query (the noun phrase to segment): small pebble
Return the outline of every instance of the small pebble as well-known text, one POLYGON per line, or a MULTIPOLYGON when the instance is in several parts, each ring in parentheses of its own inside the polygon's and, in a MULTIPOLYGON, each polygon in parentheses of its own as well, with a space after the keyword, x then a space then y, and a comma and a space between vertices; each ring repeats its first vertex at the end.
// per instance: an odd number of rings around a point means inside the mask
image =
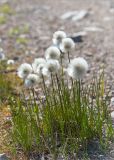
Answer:
POLYGON ((86 10, 80 10, 82 11, 78 11, 77 14, 72 17, 72 21, 77 21, 81 20, 87 16, 88 15, 88 11, 86 10))
POLYGON ((86 52, 85 55, 89 57, 93 56, 92 52, 86 52))
POLYGON ((72 21, 77 21, 81 20, 87 16, 88 15, 88 11, 86 10, 82 10, 78 11, 69 11, 64 14, 59 18, 63 19, 61 20, 72 19, 72 21))
POLYGON ((111 157, 114 158, 114 151, 113 149, 110 153, 111 157))
POLYGON ((69 11, 65 13, 60 17, 60 18, 64 20, 72 18, 73 16, 77 14, 77 11, 69 11))
POLYGON ((94 32, 102 32, 104 30, 101 28, 97 27, 93 26, 95 27, 92 26, 84 28, 85 31, 94 32))

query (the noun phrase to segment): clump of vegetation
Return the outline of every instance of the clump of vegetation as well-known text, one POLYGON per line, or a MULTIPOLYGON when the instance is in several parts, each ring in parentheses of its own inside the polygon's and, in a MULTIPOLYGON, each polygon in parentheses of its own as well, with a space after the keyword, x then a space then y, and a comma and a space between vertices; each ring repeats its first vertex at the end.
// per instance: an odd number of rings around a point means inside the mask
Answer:
POLYGON ((21 36, 17 38, 16 41, 19 45, 20 44, 26 45, 28 42, 28 38, 25 37, 21 37, 21 36))
POLYGON ((8 15, 10 15, 14 13, 14 12, 9 4, 5 3, 4 4, 0 6, 0 24, 2 25, 6 23, 8 19, 8 15))
POLYGON ((13 14, 13 11, 9 4, 6 3, 0 6, 0 13, 7 14, 5 15, 13 14))
POLYGON ((53 37, 53 41, 54 45, 48 48, 45 53, 45 58, 36 58, 32 64, 25 63, 21 65, 18 69, 18 76, 23 79, 23 82, 26 88, 24 88, 19 97, 10 96, 10 104, 12 116, 13 128, 13 138, 16 143, 17 144, 22 147, 22 149, 28 153, 32 151, 39 153, 39 155, 43 155, 47 154, 51 155, 53 160, 56 160, 60 154, 65 158, 73 155, 77 156, 80 150, 85 150, 88 144, 93 140, 99 140, 100 144, 107 142, 112 136, 114 132, 112 126, 111 119, 108 108, 109 102, 110 100, 105 88, 104 71, 92 79, 92 81, 88 84, 84 83, 84 77, 88 70, 88 63, 84 58, 80 57, 72 59, 70 57, 70 51, 74 49, 75 45, 72 39, 68 38, 66 34, 62 30, 54 33, 53 37), (68 57, 66 61, 65 57, 68 57))
POLYGON ((0 24, 5 24, 7 20, 6 16, 1 14, 0 17, 0 24))
POLYGON ((18 26, 16 26, 12 28, 8 31, 8 35, 13 38, 15 38, 17 44, 24 45, 26 45, 28 43, 28 39, 26 35, 29 33, 29 26, 28 25, 24 25, 20 27, 18 26))
POLYGON ((10 37, 17 36, 22 35, 20 34, 25 34, 29 33, 29 26, 28 25, 24 25, 20 27, 18 26, 16 26, 12 28, 8 31, 8 33, 10 37))

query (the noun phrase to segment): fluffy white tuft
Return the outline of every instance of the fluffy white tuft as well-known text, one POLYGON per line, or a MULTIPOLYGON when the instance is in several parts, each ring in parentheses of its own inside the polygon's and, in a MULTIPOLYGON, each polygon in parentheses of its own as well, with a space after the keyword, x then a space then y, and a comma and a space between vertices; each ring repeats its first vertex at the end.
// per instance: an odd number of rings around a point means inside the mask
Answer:
POLYGON ((7 65, 12 65, 16 62, 12 59, 9 59, 7 62, 7 65))
POLYGON ((54 44, 58 46, 59 46, 62 41, 62 39, 67 37, 66 33, 63 31, 56 31, 53 35, 53 44, 54 44))
POLYGON ((80 58, 76 58, 72 60, 71 61, 67 70, 69 76, 73 78, 74 79, 82 79, 86 73, 88 69, 88 64, 84 58, 78 57, 80 58))
POLYGON ((22 63, 18 69, 18 73, 17 73, 19 77, 25 79, 28 75, 28 74, 32 73, 33 69, 32 71, 32 66, 31 65, 27 63, 23 63, 23 65, 22 63))
POLYGON ((46 50, 45 55, 46 59, 57 59, 57 61, 60 57, 60 53, 61 54, 59 49, 57 47, 53 46, 50 47, 46 50))
POLYGON ((38 75, 34 74, 29 74, 25 80, 25 86, 28 87, 33 87, 39 82, 39 78, 38 75))
POLYGON ((63 42, 60 44, 60 50, 65 53, 66 53, 74 49, 75 48, 75 44, 73 40, 70 38, 65 38, 61 41, 63 42))
POLYGON ((45 67, 42 69, 42 74, 45 78, 49 78, 50 77, 50 73, 48 69, 45 67))
POLYGON ((37 69, 37 67, 41 64, 47 63, 45 62, 47 61, 43 58, 35 58, 33 64, 32 62, 32 66, 35 73, 37 69))
POLYGON ((60 67, 59 61, 55 60, 50 60, 52 59, 48 60, 46 64, 46 69, 47 67, 48 71, 52 73, 53 71, 53 73, 57 73, 59 71, 60 67))
POLYGON ((46 67, 46 63, 41 63, 43 64, 39 64, 39 66, 37 68, 36 73, 42 78, 43 75, 46 79, 47 76, 47 79, 50 75, 50 74, 47 68, 46 67))

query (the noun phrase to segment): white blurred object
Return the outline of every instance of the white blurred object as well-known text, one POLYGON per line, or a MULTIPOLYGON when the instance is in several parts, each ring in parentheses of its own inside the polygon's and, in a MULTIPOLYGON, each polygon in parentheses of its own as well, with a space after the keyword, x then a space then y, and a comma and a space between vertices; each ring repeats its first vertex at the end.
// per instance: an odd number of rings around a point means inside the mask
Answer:
POLYGON ((5 60, 5 58, 6 58, 2 48, 0 48, 0 61, 5 60))
POLYGON ((112 97, 110 103, 110 107, 114 109, 114 97, 112 97))
POLYGON ((88 15, 88 11, 86 10, 80 10, 82 11, 78 11, 76 15, 72 17, 73 22, 74 21, 78 21, 84 18, 88 15))
POLYGON ((108 17, 104 17, 103 21, 107 21, 105 22, 109 21, 114 20, 112 19, 114 18, 110 17, 106 16, 108 17))
POLYGON ((94 32, 102 32, 103 30, 103 28, 100 28, 95 26, 91 26, 89 27, 85 27, 84 29, 85 31, 94 32))
POLYGON ((77 11, 71 11, 64 13, 61 17, 61 19, 66 20, 64 19, 69 19, 76 15, 77 13, 77 11))
POLYGON ((86 36, 87 34, 87 32, 85 31, 81 31, 73 34, 74 37, 81 36, 86 36))
POLYGON ((78 21, 84 19, 82 18, 86 18, 84 17, 88 15, 88 11, 86 10, 81 10, 79 11, 70 11, 65 13, 59 18, 63 19, 61 20, 72 19, 72 21, 78 21))
POLYGON ((114 119, 114 111, 112 112, 111 113, 111 118, 114 119))
POLYGON ((7 65, 12 65, 16 62, 12 59, 9 59, 7 62, 7 65))
POLYGON ((111 8, 110 11, 110 13, 114 13, 114 8, 111 8))

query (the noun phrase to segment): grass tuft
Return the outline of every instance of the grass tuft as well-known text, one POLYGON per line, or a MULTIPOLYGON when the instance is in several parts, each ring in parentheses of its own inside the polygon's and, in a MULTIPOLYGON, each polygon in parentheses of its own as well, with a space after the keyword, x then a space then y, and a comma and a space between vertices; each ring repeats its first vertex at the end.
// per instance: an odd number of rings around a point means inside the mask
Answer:
POLYGON ((77 81, 71 80, 72 86, 70 90, 62 76, 54 75, 53 74, 52 79, 53 83, 51 88, 47 88, 45 84, 43 84, 42 88, 45 99, 41 99, 35 91, 34 89, 29 90, 29 97, 30 98, 26 99, 26 94, 23 93, 19 98, 14 97, 10 98, 10 103, 12 115, 13 127, 13 135, 14 141, 18 144, 28 153, 33 150, 41 154, 44 153, 49 153, 53 155, 53 159, 57 159, 58 155, 61 154, 66 157, 70 154, 76 153, 76 155, 82 150, 86 151, 88 144, 92 141, 99 141, 100 145, 106 143, 112 137, 114 132, 112 127, 111 118, 107 107, 110 98, 107 92, 107 95, 106 93, 104 79, 104 72, 98 78, 93 78, 92 82, 88 85, 82 83, 82 81, 77 81))
POLYGON ((0 6, 0 13, 2 13, 8 15, 13 14, 13 11, 9 4, 5 3, 7 4, 2 4, 4 5, 0 6))
POLYGON ((0 23, 1 25, 6 23, 7 19, 5 15, 0 15, 0 23))
POLYGON ((26 34, 29 33, 29 26, 27 25, 23 25, 22 27, 18 27, 18 26, 13 27, 8 31, 8 35, 11 37, 14 36, 18 36, 22 34, 26 34))

